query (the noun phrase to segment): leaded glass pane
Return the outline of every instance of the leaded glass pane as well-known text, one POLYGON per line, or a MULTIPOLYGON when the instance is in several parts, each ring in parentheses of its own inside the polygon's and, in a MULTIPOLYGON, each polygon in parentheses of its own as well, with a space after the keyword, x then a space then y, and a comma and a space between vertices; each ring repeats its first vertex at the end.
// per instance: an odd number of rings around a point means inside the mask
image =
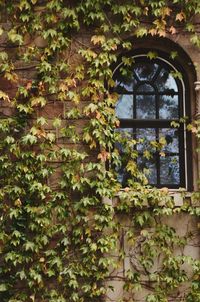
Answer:
POLYGON ((138 146, 137 144, 137 149, 138 151, 142 151, 146 150, 150 151, 152 150, 151 143, 151 142, 156 140, 156 129, 152 128, 137 128, 136 131, 136 137, 139 141, 138 146))
POLYGON ((158 184, 157 183, 157 169, 156 164, 154 158, 147 160, 147 159, 143 157, 139 157, 138 160, 138 164, 140 169, 143 170, 143 171, 146 176, 148 180, 149 184, 154 185, 158 184))
POLYGON ((154 93, 155 92, 153 87, 149 84, 143 84, 139 86, 137 90, 137 93, 141 93, 142 94, 143 93, 150 92, 154 93))
POLYGON ((167 156, 165 157, 161 157, 160 160, 160 179, 161 185, 170 184, 176 185, 180 183, 180 172, 179 157, 177 156, 167 156))
POLYGON ((142 63, 136 63, 134 69, 134 71, 139 80, 152 80, 154 76, 155 75, 158 68, 158 64, 153 63, 149 63, 145 62, 146 63, 140 62, 142 63))
POLYGON ((159 92, 167 91, 169 94, 170 92, 173 93, 178 92, 178 87, 176 81, 170 73, 169 71, 163 68, 160 72, 155 82, 155 83, 157 87, 159 92))
POLYGON ((155 95, 139 95, 137 96, 136 97, 136 119, 155 119, 156 117, 156 108, 155 95))
POLYGON ((132 77, 131 79, 126 79, 123 81, 118 80, 116 81, 116 85, 117 89, 123 92, 124 93, 128 92, 132 92, 133 91, 135 86, 137 83, 136 79, 132 77))
POLYGON ((133 117, 133 97, 132 95, 128 95, 124 94, 119 97, 119 101, 117 102, 116 109, 116 114, 119 119, 132 119, 133 117))
POLYGON ((163 151, 168 152, 174 153, 178 153, 179 151, 179 143, 178 130, 170 128, 161 128, 163 129, 159 129, 159 138, 164 137, 166 141, 166 145, 163 147, 163 151))
POLYGON ((178 99, 178 95, 171 96, 167 95, 160 95, 159 100, 159 118, 162 119, 178 119, 179 117, 179 108, 178 99))

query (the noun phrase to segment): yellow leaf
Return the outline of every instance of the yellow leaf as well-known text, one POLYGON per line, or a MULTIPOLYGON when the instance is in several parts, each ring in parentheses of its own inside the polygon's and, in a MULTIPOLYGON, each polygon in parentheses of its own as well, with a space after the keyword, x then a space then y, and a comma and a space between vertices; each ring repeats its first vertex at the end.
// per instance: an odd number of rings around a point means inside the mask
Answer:
POLYGON ((0 99, 4 99, 2 100, 10 102, 9 96, 7 94, 0 90, 0 99))
POLYGON ((166 194, 170 191, 169 190, 167 187, 164 187, 160 189, 160 191, 166 194))
POLYGON ((89 49, 88 51, 87 49, 87 52, 88 56, 94 59, 97 57, 97 54, 93 51, 89 49))
POLYGON ((108 159, 110 158, 110 153, 105 150, 102 150, 101 153, 98 154, 98 159, 99 159, 104 162, 108 159))
POLYGON ((165 157, 166 154, 162 151, 159 153, 161 157, 165 157))
POLYGON ((157 33, 157 29, 153 28, 152 27, 149 31, 149 33, 153 36, 155 36, 157 33))
POLYGON ((15 206, 20 207, 22 204, 21 200, 18 198, 14 203, 15 206))
POLYGON ((91 41, 95 46, 97 44, 102 45, 105 41, 106 40, 104 35, 95 35, 91 37, 91 41))
POLYGON ((160 37, 165 37, 166 35, 166 34, 165 30, 159 30, 158 33, 160 37))
POLYGON ((61 83, 59 86, 59 90, 63 92, 68 91, 68 85, 64 84, 66 83, 61 83))
POLYGON ((163 7, 162 10, 162 15, 163 17, 168 16, 170 16, 171 11, 173 11, 168 7, 163 7))
POLYGON ((39 97, 35 97, 31 99, 31 106, 36 106, 40 105, 42 107, 46 105, 46 99, 44 97, 40 96, 39 97))

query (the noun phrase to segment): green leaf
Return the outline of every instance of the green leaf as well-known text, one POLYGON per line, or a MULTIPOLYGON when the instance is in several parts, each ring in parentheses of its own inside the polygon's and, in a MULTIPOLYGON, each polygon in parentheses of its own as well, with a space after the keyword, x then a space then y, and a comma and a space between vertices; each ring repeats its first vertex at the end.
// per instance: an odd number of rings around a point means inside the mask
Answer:
POLYGON ((36 106, 41 105, 39 106, 44 107, 45 106, 47 101, 46 100, 45 98, 40 96, 41 97, 35 97, 31 99, 31 106, 36 106))
POLYGON ((0 292, 3 292, 8 290, 8 286, 4 283, 2 284, 0 284, 0 292))
POLYGON ((53 127, 57 128, 61 126, 61 119, 59 118, 54 118, 53 123, 53 127))
POLYGON ((23 39, 22 35, 18 34, 15 29, 11 29, 8 33, 8 38, 9 38, 11 42, 15 43, 19 43, 17 44, 21 45, 23 44, 23 39))
POLYGON ((35 244, 32 242, 29 241, 25 243, 24 246, 25 250, 28 251, 29 250, 34 251, 35 249, 35 244))
POLYGON ((144 27, 140 27, 135 31, 135 35, 138 37, 142 37, 147 35, 148 33, 147 29, 144 27))
POLYGON ((151 51, 150 50, 147 54, 147 56, 150 60, 153 59, 157 58, 158 56, 157 52, 151 51))

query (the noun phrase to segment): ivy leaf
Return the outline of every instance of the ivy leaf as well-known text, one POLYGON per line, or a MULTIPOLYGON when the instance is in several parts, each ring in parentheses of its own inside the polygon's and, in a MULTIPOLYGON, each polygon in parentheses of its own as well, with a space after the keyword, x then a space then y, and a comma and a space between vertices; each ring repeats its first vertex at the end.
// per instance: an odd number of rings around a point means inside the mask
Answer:
POLYGON ((0 284, 0 292, 3 292, 8 290, 8 288, 6 284, 4 283, 2 284, 0 284))
POLYGON ((37 121, 36 121, 38 125, 42 126, 46 124, 47 124, 47 120, 43 117, 41 117, 37 118, 37 121))
POLYGON ((182 79, 182 75, 181 72, 175 71, 171 71, 170 73, 173 77, 178 79, 181 80, 182 79))
POLYGON ((195 46, 200 47, 200 36, 196 34, 192 35, 192 37, 190 39, 190 40, 195 46))
POLYGON ((18 273, 20 278, 20 280, 22 280, 26 279, 26 275, 23 269, 22 271, 21 271, 18 273))
POLYGON ((170 54, 170 58, 174 59, 178 56, 178 52, 176 51, 171 51, 170 54))
POLYGON ((169 29, 169 30, 172 35, 175 34, 176 34, 176 28, 173 26, 172 25, 169 29))
POLYGON ((23 143, 25 144, 29 144, 30 142, 31 145, 37 142, 37 137, 31 134, 28 134, 22 138, 23 143))
POLYGON ((180 21, 180 22, 186 19, 186 16, 184 12, 182 10, 181 12, 177 14, 175 19, 176 21, 180 21))
POLYGON ((41 105, 39 106, 44 107, 46 104, 46 99, 44 97, 40 96, 39 97, 35 97, 31 99, 31 106, 34 106, 32 107, 36 106, 41 105))
POLYGON ((23 44, 23 37, 19 34, 17 33, 15 29, 11 29, 8 33, 8 38, 9 38, 11 42, 15 43, 19 43, 17 44, 21 45, 23 44))
POLYGON ((1 51, 0 54, 0 59, 4 62, 6 62, 8 59, 8 55, 5 51, 1 51))
POLYGON ((57 118, 54 118, 53 123, 53 127, 57 128, 61 126, 61 119, 57 118))
POLYGON ((7 94, 0 90, 0 99, 4 99, 2 100, 10 102, 9 96, 7 94))
POLYGON ((105 36, 103 35, 97 35, 99 36, 95 35, 91 37, 91 41, 94 45, 98 44, 102 45, 105 41, 105 36))
POLYGON ((32 242, 29 241, 25 243, 24 246, 25 250, 28 251, 29 250, 34 251, 35 249, 35 244, 32 242))
POLYGON ((142 37, 147 35, 148 33, 147 29, 145 27, 141 27, 137 29, 135 33, 137 37, 142 37))
POLYGON ((158 57, 158 54, 156 52, 150 51, 147 53, 147 57, 151 60, 152 59, 154 59, 158 57))
POLYGON ((50 142, 54 142, 56 138, 55 134, 51 132, 52 133, 47 133, 46 137, 50 142))

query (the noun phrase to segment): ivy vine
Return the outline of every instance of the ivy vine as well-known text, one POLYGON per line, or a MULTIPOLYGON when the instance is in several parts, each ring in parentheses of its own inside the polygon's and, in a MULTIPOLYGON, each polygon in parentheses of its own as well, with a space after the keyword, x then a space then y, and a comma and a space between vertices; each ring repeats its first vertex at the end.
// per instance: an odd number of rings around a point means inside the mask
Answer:
MULTIPOLYGON (((144 174, 140 171, 131 155, 133 142, 126 142, 115 130, 120 125, 114 109, 118 96, 111 91, 114 86, 112 64, 116 62, 119 54, 131 49, 136 39, 147 36, 163 37, 187 32, 191 43, 196 47, 200 47, 200 37, 195 19, 200 13, 200 0, 137 0, 133 1, 93 0, 78 1, 62 0, 0 0, 0 92, 1 108, 0 129, 1 133, 0 152, 0 294, 1 302, 77 302, 102 301, 108 299, 108 285, 111 280, 121 277, 124 283, 124 289, 129 295, 129 301, 134 301, 134 295, 139 290, 144 290, 147 302, 183 301, 192 302, 200 301, 199 260, 184 255, 183 249, 193 235, 181 236, 162 219, 182 213, 193 216, 197 220, 200 215, 199 194, 194 193, 192 203, 186 201, 182 207, 176 208, 166 188, 160 190, 150 187, 144 174), (119 140, 126 145, 128 155, 131 159, 127 167, 134 180, 123 191, 117 179, 116 168, 122 160, 114 143, 119 140), (119 269, 126 256, 120 242, 122 234, 131 247, 130 253, 132 269, 126 271, 122 277, 116 276, 114 272, 119 269), (162 260, 158 269, 154 269, 155 261, 158 257, 162 260), (183 294, 178 288, 187 283, 187 289, 183 294), (129 223, 129 228, 124 227, 124 216, 129 223), (190 267, 189 274, 185 266, 190 267), (175 250, 181 251, 177 256, 175 250)), ((128 58, 124 57, 124 64, 130 66, 128 58)), ((191 128, 195 128, 198 136, 198 124, 191 128)))

